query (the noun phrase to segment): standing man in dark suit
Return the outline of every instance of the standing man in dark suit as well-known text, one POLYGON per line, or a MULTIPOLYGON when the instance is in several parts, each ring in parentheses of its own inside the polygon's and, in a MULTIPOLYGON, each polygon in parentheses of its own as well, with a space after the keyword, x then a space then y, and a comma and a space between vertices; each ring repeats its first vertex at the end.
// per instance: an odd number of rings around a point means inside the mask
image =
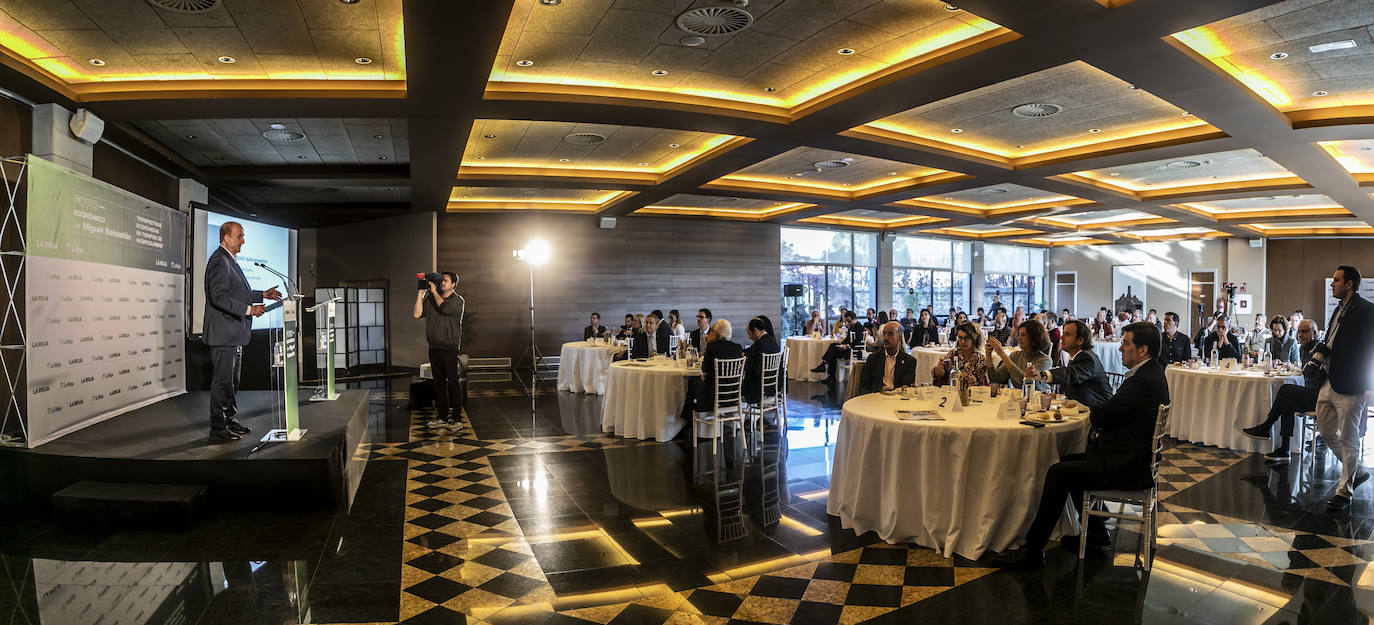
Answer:
POLYGON ((1341 301, 1329 321, 1325 340, 1313 347, 1312 358, 1305 367, 1304 374, 1324 372, 1327 380, 1320 386, 1316 406, 1316 420, 1323 439, 1342 463, 1342 472, 1334 496, 1327 503, 1328 509, 1341 510, 1349 507, 1353 490, 1369 478, 1369 473, 1364 468, 1360 452, 1366 400, 1372 385, 1371 343, 1374 339, 1374 305, 1357 294, 1361 278, 1359 271, 1351 266, 1340 266, 1333 272, 1330 294, 1341 301))
POLYGON ((279 300, 283 297, 274 286, 266 291, 252 290, 235 258, 245 242, 243 228, 239 223, 230 221, 221 225, 219 230, 220 244, 207 261, 205 273, 204 343, 210 347, 213 372, 210 397, 210 443, 220 443, 239 440, 252 429, 237 422, 235 395, 240 376, 243 346, 250 341, 252 317, 264 315, 265 305, 253 303, 266 299, 279 300))
POLYGON ((584 328, 584 341, 595 337, 599 337, 606 334, 606 328, 600 324, 600 314, 595 312, 590 315, 590 324, 584 328))
MULTIPOLYGON (((758 404, 762 397, 761 392, 766 395, 771 395, 777 390, 772 387, 760 389, 763 373, 763 355, 779 353, 780 349, 776 339, 772 334, 770 324, 765 317, 755 317, 747 323, 746 332, 752 342, 750 346, 742 351, 746 358, 743 376, 742 395, 747 403, 758 404)), ((779 375, 785 375, 784 371, 779 375)))
POLYGON ((865 394, 915 385, 916 361, 903 347, 903 334, 900 322, 890 321, 881 328, 882 349, 865 360, 858 387, 857 394, 865 394))
MULTIPOLYGON (((997 558, 997 565, 1018 568, 1043 567, 1045 545, 1063 513, 1066 497, 1071 497, 1076 511, 1081 509, 1083 490, 1141 490, 1150 488, 1154 481, 1152 470, 1155 453, 1154 430, 1159 408, 1170 402, 1165 372, 1156 359, 1160 341, 1159 329, 1151 323, 1137 321, 1122 328, 1122 363, 1130 369, 1116 395, 1091 409, 1089 439, 1085 453, 1066 456, 1048 470, 1038 508, 1024 545, 1018 550, 997 558)), ((1078 551, 1078 540, 1087 540, 1089 545, 1102 546, 1111 542, 1102 517, 1091 517, 1085 537, 1061 540, 1061 546, 1078 551)))
MULTIPOLYGON (((1103 403, 1111 396, 1110 382, 1100 360, 1092 349, 1092 339, 1086 323, 1075 319, 1065 325, 1061 341, 1062 347, 1069 355, 1070 360, 1067 366, 1053 368, 1043 372, 1029 365, 1025 372, 1025 380, 1042 381, 1048 384, 1059 384, 1067 397, 1091 408, 1103 403)), ((1150 354, 1158 354, 1158 340, 1156 341, 1150 354)), ((1158 329, 1153 336, 1158 337, 1158 329)), ((1152 329, 1154 324, 1148 324, 1152 329)))
POLYGON ((693 330, 689 334, 689 345, 695 348, 698 354, 704 354, 706 342, 706 337, 712 325, 712 314, 710 310, 706 308, 700 308, 696 316, 696 321, 698 328, 693 330))
POLYGON ((1191 358, 1191 343, 1187 336, 1178 331, 1179 321, 1178 315, 1173 312, 1166 312, 1163 319, 1163 334, 1161 340, 1161 348, 1158 358, 1160 366, 1166 366, 1170 364, 1188 362, 1191 358))

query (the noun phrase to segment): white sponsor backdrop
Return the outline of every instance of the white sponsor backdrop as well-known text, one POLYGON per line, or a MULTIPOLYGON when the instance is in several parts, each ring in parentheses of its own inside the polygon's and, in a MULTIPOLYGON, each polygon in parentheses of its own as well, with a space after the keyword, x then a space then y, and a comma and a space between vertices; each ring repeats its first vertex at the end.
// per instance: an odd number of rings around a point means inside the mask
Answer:
POLYGON ((33 447, 124 412, 185 392, 184 353, 184 256, 187 216, 122 190, 30 156, 26 275, 27 416, 28 446, 33 447))

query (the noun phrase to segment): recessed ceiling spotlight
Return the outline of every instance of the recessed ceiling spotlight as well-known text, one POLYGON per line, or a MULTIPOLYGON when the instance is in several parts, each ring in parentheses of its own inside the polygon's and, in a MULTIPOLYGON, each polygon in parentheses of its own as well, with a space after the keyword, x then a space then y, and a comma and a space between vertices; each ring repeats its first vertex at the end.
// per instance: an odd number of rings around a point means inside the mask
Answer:
POLYGON ((358 57, 354 59, 354 63, 361 65, 368 65, 373 63, 372 59, 368 57, 358 57))
POLYGON ((1374 148, 1372 148, 1369 146, 1365 146, 1360 148, 1364 151, 1369 151, 1374 148))
POLYGON ((394 191, 397 189, 394 187, 387 187, 386 190, 389 191, 394 191))
POLYGON ((848 48, 841 48, 837 50, 837 54, 844 55, 851 55, 855 53, 854 49, 848 48))
POLYGON ((285 129, 285 125, 278 123, 274 123, 269 125, 269 128, 276 130, 281 130, 285 129))
POLYGON ((668 74, 668 71, 660 69, 651 71, 651 75, 656 76, 663 76, 668 74))
POLYGON ((374 134, 373 137, 375 139, 383 139, 384 137, 384 135, 380 134, 374 134))
POLYGON ((953 200, 956 198, 947 196, 947 197, 943 198, 946 200, 953 200))
POLYGON ((1110 171, 1109 176, 1120 176, 1120 172, 1111 172, 1110 171))
POLYGON ((560 4, 562 0, 540 0, 540 4, 547 6, 555 6, 560 4))
POLYGON ((1180 115, 1183 117, 1188 117, 1192 116, 1192 114, 1188 112, 1184 112, 1180 115))
POLYGON ((297 158, 302 160, 308 158, 304 155, 298 155, 297 158))
POLYGON ((489 139, 494 138, 497 136, 493 134, 486 134, 482 137, 489 139))
POLYGON ((681 147, 680 146, 680 144, 676 143, 672 143, 668 144, 668 147, 673 148, 681 147))
POLYGON ((956 134, 963 133, 964 131, 963 129, 959 128, 952 128, 951 127, 950 132, 956 134))
POLYGON ((945 4, 944 6, 945 10, 950 11, 959 11, 960 9, 956 6, 952 4, 945 4))
POLYGON ((88 61, 89 65, 100 67, 106 65, 106 62, 102 59, 97 58, 93 58, 88 61))
POLYGON ((224 157, 220 155, 212 156, 213 160, 224 160, 224 157))
POLYGON ((646 166, 648 166, 648 163, 646 162, 641 162, 636 165, 643 167, 646 166))
POLYGON ((703 45, 706 41, 704 37, 696 36, 686 36, 688 37, 683 37, 679 40, 680 44, 693 47, 703 45))
POLYGON ((221 56, 217 58, 218 62, 226 64, 231 64, 236 62, 236 59, 234 57, 225 55, 227 56, 221 56))
POLYGON ((842 186, 850 186, 850 183, 842 183, 842 186))
POLYGON ((353 4, 357 4, 360 0, 338 0, 343 4, 349 5, 353 4))
POLYGON ((198 136, 194 135, 186 135, 186 138, 192 140, 198 139, 198 136))
POLYGON ((1134 85, 1127 85, 1128 90, 1136 90, 1140 89, 1136 86, 1134 85))
POLYGON ((764 90, 767 92, 775 92, 777 88, 773 87, 766 87, 764 90))
POLYGON ((485 160, 485 157, 483 156, 479 156, 475 157, 475 160, 485 160))
POLYGON ((516 61, 516 65, 522 67, 529 67, 534 65, 534 61, 527 59, 521 59, 516 61))
POLYGON ((559 162, 568 162, 571 160, 567 158, 561 158, 560 157, 559 162))
POLYGON ((890 176, 895 176, 899 174, 897 173, 899 172, 891 171, 886 174, 890 176))
POLYGON ((1314 91, 1312 92, 1312 96, 1320 97, 1323 96, 1329 95, 1329 92, 1324 90, 1317 90, 1319 91, 1314 91))
POLYGON ((1098 128, 1092 128, 1087 131, 1090 133, 1100 133, 1102 129, 1098 128))
POLYGON ((1025 148, 1025 145, 1019 144, 1018 144, 1014 146, 1019 149, 1021 148, 1025 148))
POLYGON ((1269 58, 1276 60, 1282 60, 1288 58, 1289 54, 1282 52, 1278 52, 1271 54, 1269 58))
POLYGON ((377 160, 385 161, 388 160, 388 157, 384 155, 382 155, 377 157, 377 160))

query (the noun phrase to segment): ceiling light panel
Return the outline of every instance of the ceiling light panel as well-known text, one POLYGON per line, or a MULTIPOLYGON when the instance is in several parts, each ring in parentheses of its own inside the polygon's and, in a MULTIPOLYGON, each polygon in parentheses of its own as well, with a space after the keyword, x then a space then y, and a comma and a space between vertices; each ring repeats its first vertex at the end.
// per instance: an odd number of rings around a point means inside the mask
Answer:
POLYGON ((731 15, 712 21, 724 34, 696 32, 702 20, 683 13, 689 3, 636 3, 631 11, 609 2, 565 2, 548 7, 535 0, 516 0, 491 73, 488 90, 509 85, 540 85, 536 91, 555 93, 577 88, 596 88, 609 95, 640 99, 659 99, 665 93, 709 104, 747 103, 770 107, 791 108, 928 55, 938 56, 1010 32, 967 11, 949 12, 936 0, 870 2, 862 9, 830 0, 793 0, 783 3, 759 3, 739 7, 715 6, 691 9, 728 11, 731 15), (515 63, 522 58, 535 61, 525 68, 515 63), (836 54, 839 49, 853 50, 853 54, 836 54), (654 70, 667 71, 666 75, 652 76, 654 70))
POLYGON ((662 174, 691 161, 737 138, 730 135, 630 126, 543 121, 481 119, 475 121, 470 136, 483 138, 467 141, 461 165, 466 168, 548 168, 662 174))
POLYGON ((447 208, 448 212, 475 211, 529 210, 541 210, 567 212, 595 212, 609 204, 634 194, 626 191, 587 189, 569 189, 526 187, 487 187, 457 186, 452 189, 447 208))
POLYGON ((1323 194, 1296 194, 1298 195, 1254 197, 1201 202, 1182 203, 1175 206, 1206 216, 1226 220, 1253 218, 1257 216, 1343 216, 1351 214, 1343 207, 1323 194))
POLYGON ((815 206, 814 204, 795 202, 783 202, 757 199, 699 195, 693 194, 676 194, 666 199, 639 209, 634 213, 643 215, 704 216, 750 220, 758 221, 778 216, 798 210, 815 206))
POLYGON ((1158 216, 1138 211, 1127 209, 1087 212, 1068 215, 1043 217, 1043 221, 1058 222, 1075 227, 1094 226, 1107 226, 1117 223, 1160 219, 1158 216))
POLYGON ((1173 38, 1245 85, 1257 95, 1283 112, 1374 104, 1374 48, 1370 28, 1374 23, 1374 5, 1365 0, 1330 0, 1323 2, 1289 0, 1200 27, 1174 34, 1173 38))
POLYGON ((1170 159, 1075 172, 1066 177, 1086 179, 1104 187, 1133 192, 1143 192, 1213 185, 1224 185, 1236 183, 1272 181, 1293 178, 1293 174, 1252 148, 1230 151, 1197 155, 1181 159, 1170 159))
POLYGON ((882 132, 891 137, 953 145, 980 154, 1003 158, 1020 158, 1122 140, 1131 140, 1171 131, 1212 129, 1205 122, 1160 99, 1082 61, 1076 61, 941 100, 870 122, 850 132, 882 132), (951 133, 950 128, 962 129, 961 133, 951 133))
POLYGON ((337 118, 271 118, 267 119, 186 119, 133 122, 137 127, 198 166, 281 165, 321 164, 326 165, 355 165, 376 163, 384 155, 386 163, 409 164, 408 123, 403 119, 337 118), (299 141, 283 142, 267 140, 262 133, 274 130, 304 133, 305 138, 299 141))
POLYGON ((1015 184, 1000 184, 935 195, 928 195, 896 203, 902 205, 940 207, 950 210, 963 211, 986 216, 1003 212, 1015 212, 1020 209, 1045 208, 1060 206, 1071 206, 1092 203, 1081 198, 1048 192, 1015 184), (1004 193, 988 193, 989 190, 1000 190, 1004 193))
POLYGON ((1138 239, 1145 241, 1179 238, 1194 238, 1216 236, 1229 236, 1225 233, 1204 227, 1179 227, 1175 228, 1163 228, 1146 230, 1128 231, 1116 233, 1121 236, 1138 239))
POLYGON ((340 88, 350 80, 394 81, 403 89, 405 76, 401 0, 375 0, 367 12, 340 8, 339 3, 296 0, 254 3, 249 11, 232 14, 223 2, 208 11, 191 14, 156 9, 147 2, 86 2, 78 12, 70 2, 5 3, 0 11, 0 51, 83 93, 99 83, 135 83, 156 81, 233 80, 331 81, 320 88, 340 88), (374 61, 362 66, 354 61, 362 56, 374 61), (106 62, 99 67, 87 62, 93 57, 106 62))
POLYGON ((1365 222, 1357 220, 1338 220, 1334 221, 1317 221, 1270 223, 1247 223, 1245 227, 1261 235, 1273 237, 1294 236, 1368 236, 1374 233, 1374 229, 1365 222))
POLYGON ((1318 144, 1324 149, 1348 172, 1354 174, 1374 174, 1374 140, 1352 140, 1321 142, 1318 144))
POLYGON ((888 211, 880 211, 864 209, 856 209, 800 219, 799 223, 810 223, 878 229, 882 230, 927 225, 941 223, 949 220, 942 218, 907 214, 888 211))
POLYGON ((811 188, 848 192, 862 192, 866 190, 947 175, 960 176, 944 170, 883 159, 808 147, 798 147, 730 174, 717 181, 811 188), (833 167, 824 164, 832 162, 843 166, 833 167))

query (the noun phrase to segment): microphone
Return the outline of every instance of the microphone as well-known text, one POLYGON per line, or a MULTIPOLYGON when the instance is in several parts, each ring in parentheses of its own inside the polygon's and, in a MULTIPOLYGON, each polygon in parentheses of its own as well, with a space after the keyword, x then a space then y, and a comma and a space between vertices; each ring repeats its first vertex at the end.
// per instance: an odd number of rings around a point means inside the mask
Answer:
POLYGON ((253 264, 270 272, 284 281, 284 285, 288 290, 288 297, 299 292, 299 288, 291 278, 281 273, 264 263, 260 262, 254 262, 253 264))

